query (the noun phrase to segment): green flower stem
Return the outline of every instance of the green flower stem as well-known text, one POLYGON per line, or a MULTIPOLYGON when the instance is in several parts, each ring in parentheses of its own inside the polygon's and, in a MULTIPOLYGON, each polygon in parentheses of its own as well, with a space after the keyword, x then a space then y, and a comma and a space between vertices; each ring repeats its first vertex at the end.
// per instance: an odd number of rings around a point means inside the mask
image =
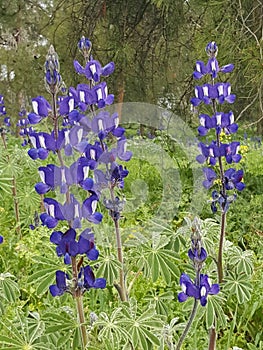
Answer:
POLYGON ((77 313, 78 315, 78 320, 80 328, 81 333, 82 345, 82 349, 85 349, 88 343, 88 338, 85 323, 85 317, 83 305, 83 297, 80 290, 77 285, 78 277, 78 270, 77 261, 76 257, 71 256, 71 261, 72 273, 73 287, 73 291, 72 295, 76 302, 77 313))
POLYGON ((219 246, 218 257, 217 261, 218 275, 218 282, 221 283, 222 283, 223 279, 223 258, 222 260, 223 252, 223 247, 225 234, 226 218, 226 212, 222 212, 221 217, 221 228, 219 246))
MULTIPOLYGON (((120 277, 120 279, 119 284, 114 284, 115 288, 116 288, 118 293, 121 300, 122 301, 127 301, 128 299, 128 295, 125 282, 124 263, 123 257, 123 253, 121 237, 119 225, 119 220, 113 218, 115 229, 116 238, 117 250, 118 261, 120 262, 121 266, 119 273, 120 277)), ((109 189, 112 202, 113 204, 115 199, 114 190, 114 186, 112 186, 109 182, 109 189)), ((101 146, 103 151, 105 151, 105 149, 104 145, 102 141, 100 141, 101 146)), ((106 167, 107 171, 109 174, 109 169, 107 164, 106 167)))
POLYGON ((112 221, 114 221, 116 237, 117 247, 117 251, 118 259, 121 265, 120 272, 120 277, 119 288, 117 288, 121 300, 123 301, 127 301, 128 297, 125 282, 124 269, 123 254, 122 247, 121 236, 119 226, 119 221, 116 219, 112 221))
POLYGON ((185 328, 182 334, 176 347, 176 350, 180 350, 184 340, 188 333, 194 319, 196 314, 198 304, 198 300, 196 299, 195 298, 193 308, 190 316, 187 323, 185 328))
MULTIPOLYGON (((198 300, 194 298, 194 302, 192 310, 190 316, 183 332, 180 338, 176 347, 176 350, 180 350, 184 340, 188 333, 195 317, 197 309, 198 304, 198 300)), ((200 274, 201 266, 196 272, 196 277, 195 281, 197 286, 199 287, 200 285, 200 274)))

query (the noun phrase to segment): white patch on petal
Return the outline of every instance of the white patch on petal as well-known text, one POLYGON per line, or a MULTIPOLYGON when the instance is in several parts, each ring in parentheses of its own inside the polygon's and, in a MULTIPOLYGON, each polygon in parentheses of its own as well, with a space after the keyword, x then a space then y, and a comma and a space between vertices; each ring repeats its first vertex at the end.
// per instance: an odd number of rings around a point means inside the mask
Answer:
POLYGON ((204 96, 208 96, 208 87, 207 86, 203 86, 202 90, 203 89, 204 96))
POLYGON ((230 122, 230 124, 233 124, 234 122, 234 115, 231 111, 229 116, 230 122))
POLYGON ((104 130, 103 124, 103 120, 102 119, 98 119, 98 127, 100 131, 104 130))
POLYGON ((227 89, 227 94, 230 95, 231 93, 231 85, 229 85, 227 89))
POLYGON ((41 147, 46 149, 45 139, 44 136, 40 135, 39 136, 39 142, 41 147))
POLYGON ((45 183, 45 172, 42 170, 40 170, 39 173, 40 178, 43 183, 45 183))
POLYGON ((98 88, 96 92, 97 94, 98 100, 101 100, 102 98, 102 91, 100 87, 99 90, 98 88))
POLYGON ((216 115, 217 125, 221 125, 222 114, 218 114, 216 115))
POLYGON ((92 65, 91 64, 89 68, 93 75, 96 73, 96 66, 97 65, 93 64, 92 65))
POLYGON ((108 95, 108 89, 106 84, 104 89, 105 95, 105 99, 108 95))
POLYGON ((197 72, 201 72, 201 65, 198 63, 196 63, 196 70, 197 72))
POLYGON ((79 209, 78 204, 75 204, 74 209, 74 218, 78 217, 79 219, 79 209))
POLYGON ((212 148, 210 148, 209 151, 209 155, 212 157, 214 157, 214 152, 212 148))
POLYGON ((199 94, 198 89, 199 88, 195 87, 195 94, 196 98, 199 98, 199 94))
POLYGON ((65 169, 61 169, 61 177, 62 183, 66 183, 65 169))
POLYGON ((32 105, 34 113, 38 115, 39 114, 38 109, 38 102, 36 101, 32 101, 32 105))
POLYGON ((68 103, 69 107, 69 112, 71 112, 74 108, 74 99, 72 98, 68 100, 70 101, 68 103))
POLYGON ((204 127, 205 127, 205 117, 201 117, 200 120, 200 125, 204 127))
POLYGON ((208 278, 207 281, 210 287, 211 287, 212 283, 210 278, 208 278))
POLYGON ((52 204, 48 206, 48 211, 49 215, 55 218, 55 208, 54 204, 52 204))
POLYGON ((30 140, 34 148, 37 148, 36 143, 36 137, 34 136, 30 136, 30 140))
POLYGON ((114 118, 115 129, 116 128, 117 128, 119 124, 119 117, 118 117, 114 118))
POLYGON ((79 94, 80 100, 81 102, 85 102, 85 92, 84 91, 80 91, 79 94))
POLYGON ((90 155, 91 159, 95 160, 96 153, 94 149, 91 149, 90 151, 90 155))
POLYGON ((186 288, 187 290, 185 283, 182 283, 181 287, 183 292, 186 293, 186 288))
POLYGON ((212 61, 211 66, 212 71, 215 71, 216 69, 215 61, 212 61))
POLYGON ((66 130, 64 133, 65 141, 65 145, 70 144, 70 141, 69 136, 70 130, 66 130))
POLYGON ((80 128, 77 133, 78 143, 81 142, 83 134, 83 130, 84 129, 80 128))
POLYGON ((83 177, 84 181, 87 177, 88 179, 89 173, 89 167, 88 166, 84 166, 83 169, 83 173, 84 179, 83 177))
POLYGON ((200 289, 200 293, 201 297, 206 296, 206 291, 207 293, 205 286, 202 286, 201 291, 200 289))
POLYGON ((95 213, 97 206, 97 200, 93 200, 95 201, 92 201, 91 205, 92 213, 93 215, 95 213))
POLYGON ((219 85, 217 89, 218 91, 219 96, 224 95, 223 86, 224 85, 219 85))
POLYGON ((123 145, 123 152, 126 153, 127 149, 127 143, 126 141, 123 145))

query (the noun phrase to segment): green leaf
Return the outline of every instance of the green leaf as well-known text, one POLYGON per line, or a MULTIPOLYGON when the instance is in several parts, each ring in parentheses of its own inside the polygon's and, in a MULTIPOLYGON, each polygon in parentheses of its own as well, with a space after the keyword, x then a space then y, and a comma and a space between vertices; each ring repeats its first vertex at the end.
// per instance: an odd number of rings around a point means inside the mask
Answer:
POLYGON ((20 295, 20 291, 18 286, 16 282, 11 279, 13 276, 9 274, 0 274, 0 293, 1 297, 2 297, 9 302, 15 302, 19 296, 20 295))
POLYGON ((239 304, 241 304, 245 302, 246 301, 250 300, 251 296, 252 286, 251 284, 248 280, 247 275, 243 274, 238 274, 230 272, 225 278, 226 284, 225 282, 224 288, 224 292, 226 292, 231 295, 235 295, 239 304))
POLYGON ((213 326, 215 317, 215 313, 213 305, 212 301, 211 303, 211 298, 208 298, 207 302, 206 311, 206 325, 207 329, 209 329, 213 326))

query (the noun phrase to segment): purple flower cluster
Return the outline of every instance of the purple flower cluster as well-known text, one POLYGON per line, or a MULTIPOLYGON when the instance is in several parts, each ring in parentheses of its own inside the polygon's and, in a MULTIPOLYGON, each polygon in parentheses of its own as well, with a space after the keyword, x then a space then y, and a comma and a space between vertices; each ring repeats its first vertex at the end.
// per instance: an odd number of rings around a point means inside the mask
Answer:
POLYGON ((10 127, 10 117, 6 116, 6 114, 7 114, 5 105, 4 100, 4 96, 0 94, 0 132, 2 133, 7 128, 5 127, 10 127), (2 116, 3 118, 3 119, 1 118, 2 116))
MULTIPOLYGON (((70 87, 66 96, 56 96, 61 90, 62 80, 59 70, 59 61, 53 46, 50 47, 46 60, 45 69, 45 81, 47 89, 52 98, 50 104, 42 95, 32 99, 32 112, 26 115, 21 113, 18 125, 21 129, 20 134, 25 140, 22 145, 31 145, 28 154, 34 160, 39 159, 44 160, 48 158, 50 154, 57 156, 57 164, 49 164, 39 167, 40 182, 35 185, 36 192, 44 197, 43 202, 45 210, 39 217, 42 225, 54 230, 63 220, 68 223, 69 229, 65 232, 58 230, 52 232, 50 241, 56 245, 57 256, 64 256, 65 264, 75 263, 77 255, 81 260, 85 256, 90 260, 97 260, 99 253, 94 243, 94 236, 89 229, 85 229, 82 233, 78 234, 76 230, 81 228, 83 219, 95 224, 101 223, 103 217, 101 213, 97 211, 97 205, 104 189, 124 188, 124 178, 128 175, 128 171, 123 165, 118 164, 118 160, 126 162, 131 158, 132 154, 127 148, 125 129, 120 126, 118 115, 107 112, 104 107, 113 102, 114 96, 108 93, 106 82, 100 81, 101 77, 109 76, 114 70, 114 63, 110 62, 104 67, 90 55, 91 42, 84 37, 79 41, 78 46, 85 59, 85 66, 81 65, 78 61, 74 61, 74 66, 77 73, 84 76, 89 82, 78 84, 76 88, 70 87), (38 125, 45 120, 52 123, 53 127, 51 132, 36 131, 29 125, 38 125), (55 191, 59 191, 63 201, 47 195, 55 191), (108 147, 109 139, 111 146, 116 139, 114 147, 108 147)), ((105 279, 95 279, 90 266, 83 267, 79 266, 78 273, 77 289, 84 291, 90 288, 105 288, 105 279)), ((56 285, 49 287, 53 296, 62 294, 66 291, 71 291, 69 276, 62 271, 57 271, 56 278, 56 285)), ((113 210, 116 217, 120 216, 121 206, 116 197, 113 210)), ((112 208, 106 205, 111 214, 112 208)), ((71 278, 77 279, 76 275, 71 278)))
POLYGON ((192 297, 196 299, 196 300, 200 300, 200 304, 205 307, 208 295, 213 295, 219 293, 219 284, 212 284, 207 274, 199 274, 207 257, 207 251, 202 247, 201 240, 201 229, 199 220, 196 217, 193 222, 192 231, 191 244, 191 248, 188 252, 188 256, 192 262, 196 275, 194 282, 191 279, 187 274, 183 273, 180 278, 180 285, 182 289, 182 292, 178 293, 178 301, 181 302, 187 301, 188 297, 192 297))
POLYGON ((199 114, 200 125, 198 129, 199 136, 206 136, 211 128, 215 130, 216 139, 208 144, 201 142, 199 143, 200 155, 195 159, 201 164, 206 164, 209 166, 203 168, 205 179, 202 183, 207 190, 215 184, 219 185, 219 190, 214 190, 212 194, 211 208, 213 212, 217 212, 217 204, 223 212, 227 211, 231 202, 236 198, 235 190, 242 191, 245 186, 243 182, 243 169, 237 170, 233 167, 224 170, 225 165, 240 163, 241 157, 239 153, 240 142, 235 141, 228 143, 223 143, 221 136, 236 133, 238 129, 238 125, 234 121, 234 115, 232 111, 228 112, 217 111, 217 106, 221 106, 225 102, 232 104, 235 100, 236 96, 231 93, 231 85, 227 82, 216 82, 215 79, 222 73, 230 73, 234 69, 234 65, 230 64, 220 67, 216 58, 218 50, 218 48, 215 42, 211 42, 206 46, 206 51, 209 57, 207 64, 201 61, 196 61, 196 68, 193 74, 194 79, 200 79, 208 75, 209 82, 195 87, 195 97, 191 99, 191 103, 195 108, 203 103, 212 106, 212 116, 205 114, 199 114), (229 196, 228 191, 235 191, 229 196))

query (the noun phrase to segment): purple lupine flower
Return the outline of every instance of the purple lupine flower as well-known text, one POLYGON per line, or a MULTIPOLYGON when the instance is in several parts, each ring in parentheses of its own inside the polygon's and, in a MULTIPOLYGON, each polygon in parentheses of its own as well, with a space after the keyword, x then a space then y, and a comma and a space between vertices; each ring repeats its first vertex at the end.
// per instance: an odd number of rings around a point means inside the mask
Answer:
POLYGON ((31 124, 38 124, 43 118, 47 117, 50 111, 51 111, 51 107, 47 100, 42 96, 38 96, 38 97, 32 99, 32 102, 33 112, 28 114, 28 119, 31 124))
POLYGON ((205 306, 207 303, 207 299, 208 295, 214 295, 219 293, 220 288, 218 284, 211 284, 211 282, 207 275, 200 274, 200 288, 199 286, 200 293, 200 302, 202 306, 205 306))
POLYGON ((70 291, 70 289, 68 285, 67 284, 67 280, 69 280, 69 276, 63 271, 60 270, 56 271, 56 284, 49 287, 50 292, 53 297, 62 295, 66 292, 70 291))
POLYGON ((116 196, 114 199, 115 200, 109 199, 104 199, 104 204, 106 209, 108 209, 110 215, 114 221, 119 220, 121 216, 121 212, 123 211, 126 200, 120 200, 120 198, 116 196))
POLYGON ((203 181, 203 186, 207 189, 208 189, 213 186, 214 181, 217 179, 217 175, 214 170, 213 170, 209 168, 203 168, 203 172, 205 176, 206 180, 203 181))
POLYGON ((84 37, 85 36, 82 36, 78 43, 78 48, 81 50, 90 50, 92 46, 92 45, 89 39, 84 37))
POLYGON ((91 60, 86 63, 85 70, 85 75, 88 80, 92 80, 96 83, 99 82, 101 74, 102 74, 102 68, 100 63, 96 60, 91 59, 91 60))
POLYGON ((112 94, 108 94, 108 91, 106 82, 102 82, 102 83, 95 85, 92 90, 93 98, 92 103, 97 104, 98 108, 103 108, 106 106, 104 105, 109 105, 113 103, 114 99, 114 95, 112 94))
POLYGON ((189 296, 190 297, 194 297, 195 299, 199 299, 199 288, 193 283, 191 279, 187 274, 183 273, 180 278, 180 285, 183 291, 178 294, 178 300, 179 302, 183 302, 187 300, 189 296))
POLYGON ((64 263, 66 264, 70 264, 71 262, 71 256, 75 256, 78 254, 79 248, 78 244, 76 240, 76 231, 72 228, 71 228, 64 233, 60 231, 55 231, 51 234, 50 241, 55 244, 57 245, 56 250, 58 256, 64 256, 64 263))
POLYGON ((48 92, 53 93, 57 93, 62 81, 59 71, 60 69, 58 56, 53 46, 54 45, 51 45, 46 56, 45 69, 45 81, 48 92))
POLYGON ((228 113, 217 112, 215 116, 216 117, 217 131, 218 135, 222 129, 227 135, 229 134, 236 133, 238 129, 238 125, 235 123, 234 122, 234 115, 232 111, 231 111, 228 113))
POLYGON ((218 52, 218 48, 215 42, 213 41, 209 43, 208 43, 205 50, 208 56, 211 57, 216 57, 218 52))
POLYGON ((231 93, 231 87, 230 83, 226 82, 228 83, 218 83, 215 85, 217 89, 218 95, 218 102, 221 104, 225 102, 225 101, 231 104, 234 103, 235 99, 236 99, 236 95, 232 94, 231 93))
POLYGON ((202 247, 199 249, 195 248, 193 249, 189 249, 188 254, 188 256, 192 261, 201 262, 205 261, 207 257, 207 253, 205 249, 202 247))
POLYGON ((124 186, 124 178, 129 175, 129 171, 121 165, 116 164, 118 163, 113 162, 111 165, 110 173, 111 175, 110 182, 111 180, 111 186, 113 187, 117 186, 119 188, 123 188, 124 186))
POLYGON ((96 194, 92 195, 83 202, 82 207, 82 217, 85 218, 91 222, 98 224, 102 221, 102 217, 103 217, 101 213, 97 212, 96 211, 97 206, 99 198, 98 198, 96 194))
POLYGON ((83 292, 92 288, 99 289, 104 289, 106 286, 106 280, 103 278, 98 278, 96 279, 93 272, 91 267, 89 265, 84 267, 82 267, 78 276, 78 285, 82 288, 84 289, 83 292))
POLYGON ((209 130, 213 128, 216 128, 217 124, 217 120, 215 116, 213 115, 211 118, 209 115, 205 114, 201 114, 199 117, 200 125, 198 128, 199 135, 202 136, 206 136, 209 130))
POLYGON ((0 244, 2 244, 4 240, 3 238, 4 237, 0 235, 0 244))
POLYGON ((193 74, 193 77, 196 79, 200 79, 205 75, 207 74, 207 68, 203 61, 196 61, 196 68, 193 74))
POLYGON ((202 154, 197 156, 196 159, 199 163, 204 164, 202 163, 206 162, 210 165, 214 166, 216 163, 217 159, 220 155, 220 150, 215 141, 212 141, 210 145, 208 146, 207 146, 201 142, 199 143, 199 147, 202 153, 202 154))
POLYGON ((188 297, 193 297, 197 300, 201 300, 200 301, 201 306, 205 306, 207 303, 207 299, 208 295, 214 295, 219 293, 220 288, 218 284, 211 284, 210 280, 207 275, 200 274, 200 281, 194 283, 191 279, 187 274, 183 273, 180 278, 180 283, 182 290, 182 292, 178 293, 178 301, 181 302, 187 301, 188 297))
POLYGON ((132 156, 132 152, 131 151, 127 151, 127 140, 124 138, 123 138, 117 141, 117 148, 114 148, 112 151, 112 152, 115 156, 115 158, 117 157, 122 161, 128 161, 130 160, 132 156))
POLYGON ((224 174, 226 190, 231 190, 235 188, 236 189, 239 191, 241 191, 245 188, 245 184, 242 182, 244 173, 242 169, 241 170, 237 170, 233 168, 230 168, 226 170, 224 174))
POLYGON ((217 212, 217 206, 218 204, 222 212, 227 212, 229 208, 231 203, 236 200, 236 194, 230 195, 232 196, 224 195, 223 195, 215 190, 212 193, 211 207, 211 209, 213 213, 217 212))
POLYGON ((92 231, 90 229, 86 229, 80 234, 78 244, 78 254, 86 254, 89 260, 97 260, 99 253, 97 249, 96 248, 94 241, 94 234, 90 232, 92 231))
POLYGON ((220 148, 221 150, 221 155, 225 156, 227 163, 230 164, 233 162, 236 163, 238 163, 241 159, 242 158, 240 154, 238 154, 239 146, 240 146, 240 142, 237 142, 235 141, 229 144, 221 144, 220 148))

